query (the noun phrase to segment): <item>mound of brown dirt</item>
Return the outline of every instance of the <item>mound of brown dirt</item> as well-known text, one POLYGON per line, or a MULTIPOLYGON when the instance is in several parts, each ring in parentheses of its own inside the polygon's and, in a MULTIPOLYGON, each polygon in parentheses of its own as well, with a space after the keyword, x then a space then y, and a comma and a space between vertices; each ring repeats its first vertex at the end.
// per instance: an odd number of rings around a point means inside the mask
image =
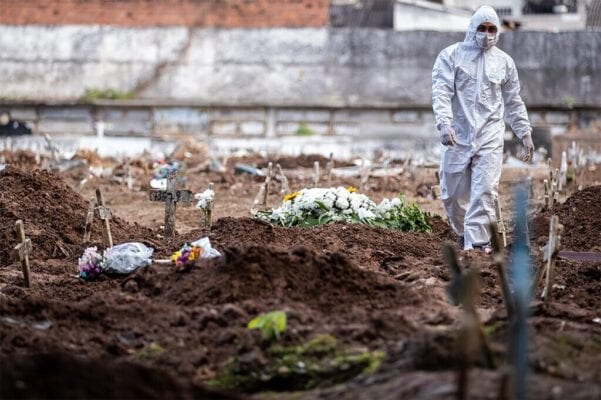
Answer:
POLYGON ((227 396, 181 382, 167 372, 129 363, 109 360, 82 360, 65 353, 56 353, 4 358, 0 372, 0 392, 2 398, 68 398, 91 399, 95 398, 112 399, 134 398, 155 399, 175 398, 184 399, 202 398, 207 399, 233 399, 238 397, 227 396))
POLYGON ((422 303, 423 296, 417 291, 372 272, 360 270, 345 256, 339 253, 322 255, 303 247, 297 247, 289 252, 270 248, 253 246, 248 248, 225 248, 225 257, 216 261, 201 261, 187 273, 159 272, 166 270, 153 267, 141 269, 134 274, 124 286, 143 291, 147 295, 157 296, 171 303, 188 306, 215 305, 240 302, 251 299, 282 303, 289 302, 299 302, 326 313, 357 307, 364 309, 387 309, 422 303))
MULTIPOLYGON (((384 272, 389 275, 401 274, 405 268, 415 269, 415 265, 423 265, 426 270, 433 266, 443 269, 440 251, 442 241, 450 238, 450 232, 447 224, 438 218, 430 220, 433 230, 432 234, 420 233, 411 233, 373 227, 361 224, 351 224, 337 223, 305 228, 300 227, 284 228, 249 218, 232 218, 228 217, 217 220, 209 232, 202 230, 196 230, 172 240, 171 247, 167 246, 172 251, 186 241, 192 241, 208 234, 213 246, 222 249, 226 247, 239 246, 267 245, 284 249, 296 246, 306 246, 324 254, 339 252, 346 255, 364 269, 384 272)), ((157 250, 159 256, 169 256, 169 251, 157 250)))
POLYGON ((561 247, 566 250, 583 251, 601 251, 601 186, 592 186, 577 192, 567 199, 565 203, 558 205, 552 210, 541 213, 533 220, 533 233, 536 243, 541 246, 547 242, 549 229, 549 220, 552 215, 558 215, 560 223, 564 225, 564 230, 561 241, 561 247))
MULTIPOLYGON (((0 267, 14 262, 15 258, 12 250, 17 243, 14 228, 16 220, 22 219, 24 223, 26 236, 31 239, 33 247, 32 259, 73 258, 79 257, 85 246, 82 242, 87 206, 87 202, 55 174, 42 170, 26 171, 13 167, 9 167, 0 172, 0 186, 2 190, 0 197, 0 240, 3 244, 0 248, 0 267)), ((112 236, 115 243, 126 241, 149 239, 154 236, 151 230, 135 224, 130 224, 114 216, 111 223, 112 236)), ((92 240, 100 243, 102 236, 100 223, 96 222, 93 227, 92 240)))

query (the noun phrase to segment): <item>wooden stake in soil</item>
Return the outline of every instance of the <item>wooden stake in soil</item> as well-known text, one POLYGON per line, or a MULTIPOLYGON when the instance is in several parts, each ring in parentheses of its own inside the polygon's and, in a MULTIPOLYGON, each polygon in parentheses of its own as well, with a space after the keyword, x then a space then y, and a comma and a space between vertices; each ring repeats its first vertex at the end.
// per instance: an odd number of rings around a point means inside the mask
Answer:
POLYGON ((389 174, 390 158, 385 158, 383 162, 384 176, 384 189, 387 189, 389 184, 389 174))
POLYGON ((92 197, 89 201, 88 212, 87 210, 85 224, 84 228, 83 243, 87 243, 91 240, 90 239, 94 217, 94 212, 96 205, 96 199, 92 197))
POLYGON ((567 161, 567 156, 566 151, 562 152, 559 172, 559 176, 558 191, 561 192, 565 190, 567 185, 567 174, 568 170, 567 161))
POLYGON ((265 179, 265 189, 263 193, 262 204, 264 206, 266 206, 267 202, 267 198, 270 191, 271 183, 273 175, 273 163, 269 161, 268 166, 268 172, 265 179))
MULTIPOLYGON (((274 175, 273 164, 274 163, 270 162, 268 164, 268 173, 267 175, 269 179, 269 183, 271 186, 271 180, 272 180, 274 175)), ((268 189, 270 189, 269 186, 268 189)))
POLYGON ((478 333, 479 327, 479 322, 476 315, 471 310, 473 307, 474 298, 478 289, 478 280, 477 271, 469 269, 466 273, 464 280, 464 289, 462 305, 464 306, 464 312, 458 340, 458 357, 459 361, 457 391, 457 399, 464 400, 468 398, 469 388, 469 369, 473 363, 478 350, 478 345, 479 337, 478 333))
MULTIPOLYGON (((210 229, 212 225, 212 212, 214 204, 214 200, 207 204, 207 208, 203 210, 203 219, 202 224, 205 228, 209 228, 210 229)), ((208 185, 208 190, 214 191, 214 185, 211 181, 208 185)))
POLYGON ((553 286, 555 260, 559 251, 563 226, 559 222, 557 215, 552 215, 550 223, 549 236, 547 258, 547 262, 544 271, 545 284, 541 296, 546 306, 553 286))
POLYGON ((266 191, 267 183, 263 182, 265 183, 261 184, 258 192, 255 198, 251 207, 250 212, 252 216, 256 215, 257 212, 259 207, 262 203, 265 198, 264 192, 266 191))
POLYGON ((165 237, 170 237, 174 235, 175 231, 175 223, 176 203, 187 203, 193 201, 193 195, 191 191, 187 190, 177 190, 177 186, 176 173, 173 171, 169 171, 167 178, 167 187, 165 191, 157 190, 150 190, 149 195, 150 201, 165 202, 165 214, 164 231, 165 237))
POLYGON ((95 209, 97 218, 99 218, 102 222, 103 241, 107 247, 113 247, 113 243, 109 220, 111 215, 110 209, 106 207, 102 192, 97 187, 96 192, 97 205, 95 209))
POLYGON ((329 158, 326 164, 326 172, 327 186, 330 187, 331 187, 331 176, 333 168, 334 168, 333 153, 331 152, 329 156, 329 158))
POLYGON ((497 231, 500 236, 501 243, 504 249, 507 245, 507 241, 505 224, 503 219, 501 205, 498 196, 494 198, 496 218, 497 227, 497 231))
POLYGON ((131 191, 133 187, 133 181, 131 169, 130 164, 129 158, 126 163, 125 170, 126 180, 126 184, 129 191, 131 191))
POLYGON ((550 208, 550 204, 549 187, 549 182, 546 178, 543 182, 544 186, 544 198, 543 209, 546 209, 550 208))
POLYGON ((514 307, 513 300, 511 296, 511 291, 509 287, 508 280, 504 263, 504 258, 503 249, 499 242, 499 234, 497 230, 497 225, 491 223, 489 227, 491 234, 491 244, 493 251, 493 258, 500 283, 502 294, 506 308, 507 314, 507 319, 510 321, 514 313, 514 307))
POLYGON ((319 162, 317 161, 314 162, 313 179, 313 187, 317 187, 319 182, 320 176, 320 169, 319 162))
POLYGON ((284 195, 289 193, 289 187, 288 180, 283 171, 280 164, 276 164, 276 169, 281 183, 281 187, 280 194, 284 195))
POLYGON ((23 221, 21 220, 17 220, 15 226, 15 228, 19 244, 16 245, 14 249, 21 263, 24 279, 24 283, 25 287, 30 288, 31 286, 31 278, 29 260, 29 255, 32 251, 32 247, 31 240, 25 236, 23 221))
POLYGON ((363 157, 361 160, 360 175, 360 182, 359 189, 360 187, 360 192, 364 192, 369 178, 369 172, 366 161, 363 157))

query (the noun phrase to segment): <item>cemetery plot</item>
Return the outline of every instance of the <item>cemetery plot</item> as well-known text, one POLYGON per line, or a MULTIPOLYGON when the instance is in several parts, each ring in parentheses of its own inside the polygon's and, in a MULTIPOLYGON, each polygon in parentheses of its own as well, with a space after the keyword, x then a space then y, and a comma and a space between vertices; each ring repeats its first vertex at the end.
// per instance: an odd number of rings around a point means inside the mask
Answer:
MULTIPOLYGON (((268 186, 266 205, 258 195, 257 208, 273 210, 282 205, 282 196, 314 185, 316 160, 320 164, 318 186, 330 181, 332 187, 364 187, 364 193, 376 204, 403 191, 408 203, 416 202, 421 210, 441 212, 438 201, 427 196, 437 183, 434 169, 411 169, 401 163, 386 162, 391 175, 359 163, 354 175, 336 175, 337 168, 352 168, 353 163, 321 157, 275 158, 248 157, 223 161, 224 170, 198 169, 177 171, 186 182, 176 189, 191 192, 178 198, 200 202, 196 207, 178 208, 172 237, 164 234, 165 206, 150 199, 151 160, 129 160, 132 189, 108 176, 96 176, 80 189, 81 176, 71 172, 53 173, 10 166, 0 172, 0 336, 2 397, 117 397, 229 399, 270 396, 280 399, 406 399, 503 398, 502 393, 514 393, 516 359, 509 345, 525 307, 515 299, 514 194, 503 185, 501 192, 502 213, 494 223, 494 254, 442 251, 444 244, 455 240, 443 218, 423 214, 429 228, 410 232, 368 224, 335 222, 288 228, 249 217, 249 212, 260 187, 268 186), (78 260, 91 245, 104 251, 109 245, 102 231, 107 220, 114 245, 137 241, 154 250, 153 262, 125 275, 105 273, 87 281, 76 276, 78 260), (174 253, 204 236, 222 256, 213 258, 192 257, 183 267, 170 260, 174 253), (22 261, 28 252, 31 286, 25 286, 22 261), (23 221, 24 235, 16 237, 16 221, 23 221), (248 165, 247 172, 234 174, 236 164, 248 165), (416 187, 426 185, 425 198, 418 194, 416 187), (84 371, 94 371, 94 380, 85 379, 84 371), (103 198, 95 198, 98 187, 103 198)), ((528 347, 527 398, 598 399, 600 391, 601 263, 594 255, 600 252, 601 185, 576 190, 568 184, 556 203, 542 211, 544 175, 536 181, 529 240, 533 275, 548 268, 541 248, 549 242, 550 223, 554 215, 563 228, 544 299, 545 275, 533 290, 527 316, 528 347)), ((157 193, 160 202, 175 198, 157 193)))

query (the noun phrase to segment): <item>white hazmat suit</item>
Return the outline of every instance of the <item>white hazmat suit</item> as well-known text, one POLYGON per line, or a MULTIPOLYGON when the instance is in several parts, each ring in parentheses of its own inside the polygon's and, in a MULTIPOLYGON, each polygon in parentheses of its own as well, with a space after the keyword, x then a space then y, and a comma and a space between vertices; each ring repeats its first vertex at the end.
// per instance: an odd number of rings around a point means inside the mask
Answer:
POLYGON ((525 106, 519 94, 520 88, 516 67, 511 57, 496 47, 500 25, 495 10, 488 6, 483 6, 478 9, 471 19, 465 40, 450 46, 441 51, 436 60, 432 74, 432 97, 436 126, 441 135, 442 146, 440 172, 442 200, 452 228, 463 241, 465 250, 490 243, 487 224, 496 220, 494 203, 500 178, 503 158, 503 135, 505 130, 504 117, 508 120, 513 131, 531 151, 531 128, 525 106), (486 22, 494 24, 497 28, 497 34, 477 32, 477 27, 486 22))

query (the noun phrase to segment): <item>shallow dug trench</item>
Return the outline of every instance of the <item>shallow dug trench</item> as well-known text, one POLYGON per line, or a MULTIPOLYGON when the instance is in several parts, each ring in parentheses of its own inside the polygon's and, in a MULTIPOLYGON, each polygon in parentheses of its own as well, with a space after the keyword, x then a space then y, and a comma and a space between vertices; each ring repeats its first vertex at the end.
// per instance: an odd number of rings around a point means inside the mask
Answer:
MULTIPOLYGON (((221 218, 209 230, 196 230, 162 243, 154 231, 122 221, 123 240, 138 240, 154 246, 158 257, 164 257, 187 241, 207 235, 224 256, 183 269, 154 264, 125 277, 105 276, 88 283, 75 278, 76 258, 86 246, 79 240, 81 228, 73 215, 85 209, 85 201, 51 173, 7 171, 12 180, 2 201, 8 205, 4 219, 26 218, 26 232, 42 250, 32 260, 33 288, 23 289, 19 265, 9 258, 10 249, 3 245, 4 263, 0 270, 0 372, 2 397, 157 398, 216 398, 455 399, 456 334, 462 310, 448 303, 444 289, 450 278, 439 251, 443 241, 451 239, 446 223, 432 218, 433 234, 402 233, 359 225, 335 224, 311 228, 284 229, 246 218, 221 218), (266 338, 259 331, 246 329, 246 324, 259 313, 283 309, 287 314, 287 329, 278 341, 266 338), (19 181, 44 186, 44 191, 62 196, 34 197, 44 207, 16 206, 19 193, 37 196, 36 192, 20 186, 19 181), (70 256, 52 254, 43 238, 49 233, 69 246, 70 256), (54 218, 45 217, 46 210, 52 210, 54 218), (35 225, 35 231, 27 231, 29 224, 35 225)), ((534 300, 529 321, 531 336, 529 398, 598 399, 601 392, 601 325, 594 322, 601 307, 601 265, 562 260, 557 264, 556 289, 547 308, 534 300)), ((498 366, 506 360, 507 323, 492 259, 485 254, 461 253, 462 264, 479 267, 483 285, 477 305, 498 366)), ((476 399, 498 399, 502 368, 486 370, 478 360, 471 376, 470 396, 476 399)))

